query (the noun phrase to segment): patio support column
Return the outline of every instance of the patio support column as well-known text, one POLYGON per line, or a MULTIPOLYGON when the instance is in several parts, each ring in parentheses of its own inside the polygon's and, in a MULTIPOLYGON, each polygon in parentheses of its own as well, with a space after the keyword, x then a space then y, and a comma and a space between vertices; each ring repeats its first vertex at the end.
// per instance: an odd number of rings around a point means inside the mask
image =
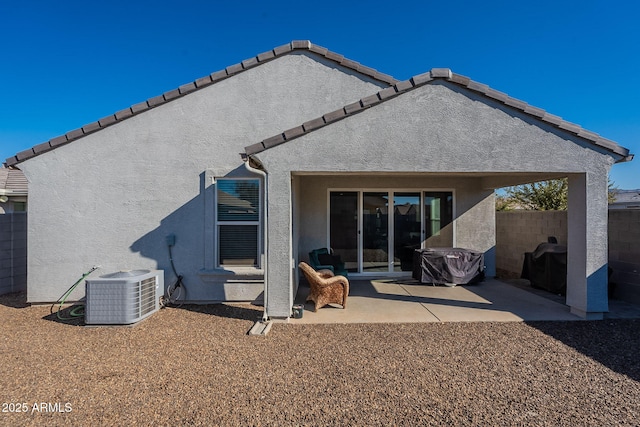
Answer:
POLYGON ((290 173, 286 171, 270 171, 267 187, 269 198, 268 206, 266 208, 269 219, 268 224, 266 248, 268 256, 268 264, 267 311, 271 319, 290 318, 293 301, 292 290, 292 256, 291 183, 290 173))
POLYGON ((608 175, 606 170, 601 173, 588 172, 583 174, 574 174, 569 176, 568 204, 567 293, 566 302, 572 313, 587 319, 602 319, 604 312, 608 312, 607 272, 608 244, 607 228, 608 214, 607 196, 608 186, 608 175))

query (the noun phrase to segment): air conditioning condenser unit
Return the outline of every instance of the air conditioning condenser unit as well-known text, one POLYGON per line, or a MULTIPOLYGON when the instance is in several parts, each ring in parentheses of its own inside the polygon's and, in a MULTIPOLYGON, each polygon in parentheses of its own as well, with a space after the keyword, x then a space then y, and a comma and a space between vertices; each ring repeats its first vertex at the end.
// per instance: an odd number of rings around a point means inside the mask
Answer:
POLYGON ((164 292, 164 270, 130 270, 107 274, 95 279, 86 279, 86 286, 85 325, 125 325, 135 323, 149 316, 160 309, 160 299, 164 292))

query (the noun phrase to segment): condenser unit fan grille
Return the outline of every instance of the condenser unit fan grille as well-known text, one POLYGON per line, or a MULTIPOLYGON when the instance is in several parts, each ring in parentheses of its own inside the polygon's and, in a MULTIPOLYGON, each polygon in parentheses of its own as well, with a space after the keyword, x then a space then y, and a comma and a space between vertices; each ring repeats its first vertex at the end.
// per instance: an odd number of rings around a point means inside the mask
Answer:
POLYGON ((157 309, 156 292, 156 278, 152 277, 141 281, 139 284, 140 295, 139 299, 140 303, 139 311, 141 316, 151 313, 157 309))

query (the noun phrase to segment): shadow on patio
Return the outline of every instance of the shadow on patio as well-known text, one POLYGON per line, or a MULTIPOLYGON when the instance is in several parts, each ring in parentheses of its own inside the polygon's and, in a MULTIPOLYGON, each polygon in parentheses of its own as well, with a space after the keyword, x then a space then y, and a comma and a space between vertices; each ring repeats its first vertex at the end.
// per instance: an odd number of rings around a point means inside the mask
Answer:
MULTIPOLYGON (((569 312, 569 307, 554 294, 545 295, 495 279, 488 279, 479 284, 451 287, 422 284, 412 279, 374 279, 370 280, 352 280, 346 310, 338 306, 326 306, 313 313, 313 303, 306 303, 302 319, 291 319, 291 323, 361 323, 446 322, 510 321, 537 321, 582 320, 569 312)), ((308 285, 302 281, 295 300, 296 304, 303 304, 309 291, 308 285)), ((633 307, 624 317, 640 317, 640 307, 633 307)))

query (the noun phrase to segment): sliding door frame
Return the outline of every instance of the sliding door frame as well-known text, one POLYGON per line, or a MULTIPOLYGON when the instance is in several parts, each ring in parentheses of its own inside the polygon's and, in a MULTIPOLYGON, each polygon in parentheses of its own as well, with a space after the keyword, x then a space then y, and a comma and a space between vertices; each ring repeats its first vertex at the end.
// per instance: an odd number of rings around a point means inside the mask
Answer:
POLYGON ((384 276, 406 276, 412 273, 408 271, 394 271, 394 246, 395 230, 393 218, 394 214, 394 193, 420 193, 421 248, 425 247, 427 226, 424 207, 425 193, 451 192, 452 196, 452 246, 456 247, 456 193, 454 188, 420 188, 392 187, 376 188, 358 187, 354 188, 344 187, 327 188, 326 199, 327 203, 326 240, 326 247, 331 247, 330 237, 331 233, 331 193, 342 192, 357 193, 357 272, 349 272, 350 276, 359 277, 384 276), (387 192, 389 206, 387 218, 388 222, 388 231, 387 242, 389 258, 387 271, 363 272, 363 239, 363 207, 364 193, 387 192))

